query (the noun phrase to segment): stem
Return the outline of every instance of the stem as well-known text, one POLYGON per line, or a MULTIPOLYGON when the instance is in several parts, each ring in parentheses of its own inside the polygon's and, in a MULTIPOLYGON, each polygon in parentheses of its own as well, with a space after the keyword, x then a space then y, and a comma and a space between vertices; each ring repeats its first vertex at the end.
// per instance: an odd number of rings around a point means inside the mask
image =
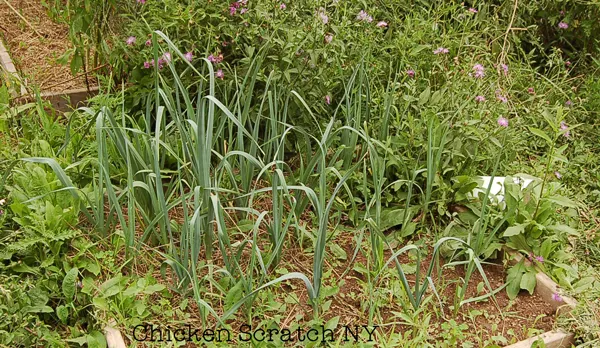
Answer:
POLYGON ((546 167, 544 172, 544 176, 542 180, 541 190, 540 192, 540 196, 536 204, 536 208, 534 213, 533 215, 533 219, 535 220, 543 194, 551 162, 553 155, 555 149, 556 139, 555 140, 552 144, 550 153, 546 162, 546 167))

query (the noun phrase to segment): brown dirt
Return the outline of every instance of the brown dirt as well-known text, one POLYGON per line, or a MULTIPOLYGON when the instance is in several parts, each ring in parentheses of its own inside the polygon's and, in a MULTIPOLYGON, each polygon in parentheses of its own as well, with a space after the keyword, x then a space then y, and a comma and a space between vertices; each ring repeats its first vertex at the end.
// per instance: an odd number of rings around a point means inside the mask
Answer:
MULTIPOLYGON (((72 47, 68 37, 69 27, 65 24, 60 24, 51 20, 45 8, 40 0, 9 0, 10 4, 40 33, 42 37, 38 36, 4 1, 0 1, 0 32, 6 44, 12 59, 21 77, 29 87, 35 86, 44 91, 60 92, 65 90, 86 87, 86 82, 83 76, 75 78, 71 73, 69 65, 61 65, 56 60, 72 47)), ((90 85, 95 86, 94 78, 89 78, 90 85)))
MULTIPOLYGON (((504 289, 495 295, 496 303, 489 299, 462 305, 455 316, 452 310, 457 285, 464 279, 465 271, 460 265, 452 269, 445 267, 440 274, 435 270, 432 278, 442 301, 443 314, 434 293, 429 289, 425 297, 431 298, 423 304, 423 313, 414 315, 416 324, 423 321, 423 314, 431 316, 430 321, 424 328, 412 327, 395 313, 414 313, 411 307, 402 308, 403 301, 399 298, 402 291, 398 287, 397 274, 394 270, 376 283, 375 292, 379 308, 373 318, 374 324, 380 326, 380 333, 406 333, 410 330, 426 330, 429 341, 434 344, 445 338, 441 325, 453 320, 459 325, 466 324, 467 339, 477 346, 492 342, 494 336, 505 336, 509 343, 552 329, 556 319, 553 308, 536 295, 530 295, 524 291, 514 300, 510 301, 504 289)), ((340 245, 348 257, 344 260, 336 260, 329 248, 323 271, 332 273, 324 282, 323 287, 339 287, 338 292, 325 300, 332 300, 329 309, 322 314, 324 322, 339 315, 339 325, 367 324, 369 317, 369 295, 366 276, 356 269, 365 267, 369 262, 368 233, 364 236, 362 245, 356 259, 351 262, 355 251, 358 231, 338 229, 338 233, 327 243, 340 245)), ((268 290, 274 295, 270 303, 277 302, 286 306, 285 312, 269 309, 257 299, 255 306, 260 308, 252 320, 253 328, 269 319, 284 316, 279 321, 279 327, 291 329, 296 325, 308 327, 313 315, 306 288, 300 280, 292 280, 272 287, 268 290), (292 303, 285 303, 292 292, 297 299, 292 303)), ((288 232, 288 241, 283 248, 282 260, 277 269, 285 268, 287 272, 300 272, 312 279, 312 255, 305 250, 313 245, 306 236, 302 246, 292 231, 288 232)), ((156 257, 158 248, 144 247, 142 261, 135 262, 133 272, 143 277, 150 271, 160 283, 170 286, 176 286, 177 276, 168 268, 164 277, 160 272, 160 258, 156 257)), ((203 328, 196 303, 191 298, 184 317, 155 318, 155 325, 173 326, 190 324, 193 328, 203 328)), ((217 290, 208 282, 207 267, 203 267, 198 275, 201 284, 209 290, 202 298, 212 305, 218 316, 224 313, 223 299, 217 290)), ((493 289, 503 286, 506 275, 502 262, 484 264, 485 274, 493 289)), ((478 293, 478 286, 484 279, 476 271, 471 278, 465 298, 469 299, 487 293, 487 288, 478 293)), ((233 216, 226 216, 226 225, 231 226, 230 237, 232 242, 251 238, 251 232, 242 232, 236 229, 233 216)), ((421 249, 426 251, 419 268, 424 272, 432 260, 432 247, 426 241, 421 249)), ((215 242, 213 261, 204 261, 205 265, 215 265, 215 269, 224 267, 222 256, 215 242)), ((269 249, 268 235, 262 224, 257 243, 263 252, 269 249)), ((246 322, 241 310, 227 322, 236 331, 246 322)), ((270 210, 269 197, 258 197, 252 206, 260 210, 270 210)), ((243 252, 240 267, 246 273, 250 253, 248 245, 243 252)), ((415 258, 405 253, 399 257, 401 264, 417 266, 415 258)), ((184 297, 175 293, 170 302, 173 308, 178 307, 184 297)), ((170 218, 182 222, 181 211, 170 211, 170 218)), ((156 347, 156 343, 137 342, 139 347, 156 347)), ((310 213, 305 213, 302 220, 305 225, 310 225, 310 213)), ((407 274, 411 286, 415 285, 415 274, 407 274)), ((131 328, 122 328, 122 332, 131 339, 131 328)), ((270 280, 281 275, 271 270, 270 280)), ((388 260, 392 253, 386 250, 383 259, 388 260)), ((214 318, 209 316, 209 328, 214 324, 214 318)), ((213 273, 213 277, 218 280, 219 274, 213 273)), ((199 259, 205 259, 203 251, 199 259)), ((389 267, 396 268, 392 262, 389 267)), ((190 342, 189 347, 196 346, 190 342)))
MULTIPOLYGON (((424 305, 425 312, 432 316, 428 328, 428 336, 432 344, 443 338, 442 324, 454 320, 458 325, 465 324, 468 328, 463 331, 470 335, 469 340, 477 346, 492 341, 492 336, 505 336, 510 341, 522 340, 540 332, 552 330, 555 320, 554 309, 537 296, 523 292, 514 300, 510 301, 503 289, 496 296, 497 305, 490 300, 469 303, 461 306, 456 317, 450 308, 453 304, 456 282, 464 278, 464 270, 459 266, 454 269, 443 268, 440 279, 435 271, 433 278, 436 289, 440 294, 444 310, 443 315, 439 309, 439 303, 429 289, 426 297, 431 295, 431 300, 424 305), (471 315, 476 312, 480 313, 474 319, 471 315)), ((339 292, 325 300, 332 300, 330 308, 323 314, 324 322, 339 315, 339 325, 368 324, 368 301, 370 296, 366 288, 365 276, 354 269, 357 264, 367 265, 368 249, 364 244, 353 264, 349 264, 356 248, 354 233, 341 232, 332 242, 340 245, 348 255, 345 261, 337 261, 330 255, 325 264, 325 271, 331 270, 332 274, 325 282, 324 286, 339 286, 339 292)), ((253 318, 253 328, 263 321, 283 314, 279 327, 292 329, 295 324, 307 327, 313 316, 313 310, 309 303, 306 289, 301 281, 293 280, 271 288, 274 300, 283 304, 290 293, 294 293, 299 301, 287 304, 286 313, 263 309, 258 317, 253 318)), ((404 312, 411 313, 412 309, 402 307, 396 293, 392 293, 388 280, 379 281, 376 291, 380 298, 379 313, 374 315, 374 325, 380 325, 380 333, 405 333, 414 328, 393 314, 404 312), (388 302, 382 304, 380 292, 385 293, 384 297, 388 297, 388 302)), ((280 268, 285 268, 289 272, 301 272, 311 279, 312 275, 312 255, 307 253, 301 246, 288 244, 284 249, 280 268)), ((202 322, 197 316, 198 310, 195 303, 191 302, 186 312, 192 317, 180 318, 174 317, 172 322, 166 324, 163 317, 156 325, 177 325, 190 324, 196 328, 202 328, 202 322)), ((499 263, 485 265, 484 270, 493 290, 504 284, 505 277, 504 266, 499 263)), ((477 293, 477 285, 484 280, 475 272, 469 284, 466 298, 479 296, 486 292, 477 293)), ((175 285, 176 277, 168 271, 167 280, 158 273, 158 264, 154 267, 154 275, 161 283, 175 285)), ((228 322, 235 331, 245 323, 243 314, 240 313, 228 322)), ((220 316, 223 312, 222 303, 206 298, 220 316)), ((425 270, 431 259, 431 247, 428 245, 429 254, 421 264, 421 269, 425 270)), ((211 263, 219 267, 223 267, 219 252, 215 248, 215 260, 211 263)), ((415 264, 415 260, 404 254, 400 258, 402 264, 415 264)), ((182 298, 177 295, 171 299, 172 307, 178 306, 182 298)), ((143 275, 149 269, 144 264, 139 270, 143 275)), ((140 347, 151 347, 156 345, 139 342, 140 347)), ((409 282, 414 285, 415 275, 409 274, 409 282)), ((131 337, 131 331, 129 327, 123 331, 131 337)), ((386 251, 385 261, 392 255, 386 251)), ((279 276, 272 272, 272 278, 279 276)))

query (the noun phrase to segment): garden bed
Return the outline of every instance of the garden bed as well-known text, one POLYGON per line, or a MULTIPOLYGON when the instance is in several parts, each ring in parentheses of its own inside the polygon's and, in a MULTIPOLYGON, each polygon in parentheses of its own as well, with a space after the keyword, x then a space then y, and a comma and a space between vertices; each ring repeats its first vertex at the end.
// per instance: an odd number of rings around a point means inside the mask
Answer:
POLYGON ((27 92, 31 93, 31 87, 36 87, 45 92, 62 92, 79 89, 88 89, 96 85, 95 79, 91 76, 86 79, 85 74, 73 76, 68 64, 62 64, 57 60, 73 46, 69 40, 69 27, 65 24, 57 23, 48 17, 47 10, 41 1, 33 0, 10 1, 14 10, 4 3, 0 7, 0 31, 10 53, 12 61, 27 92))
MULTIPOLYGON (((425 335, 425 342, 433 344, 445 341, 449 344, 461 344, 470 342, 476 346, 498 345, 505 346, 551 331, 554 326, 557 310, 536 292, 532 296, 523 290, 516 299, 510 300, 503 289, 495 295, 496 303, 490 299, 468 303, 460 307, 456 314, 452 312, 457 284, 465 277, 464 267, 443 268, 442 273, 434 272, 432 278, 440 297, 443 314, 440 310, 440 304, 430 288, 427 293, 428 298, 420 310, 414 313, 411 322, 406 321, 411 309, 402 307, 401 290, 395 267, 392 262, 386 275, 375 287, 374 299, 379 307, 373 318, 373 324, 378 327, 379 339, 390 338, 402 339, 403 335, 425 335), (448 332, 454 332, 457 337, 447 337, 448 332)), ((322 316, 323 323, 337 322, 336 338, 343 334, 343 325, 366 325, 369 321, 369 302, 373 295, 369 294, 366 269, 368 250, 366 244, 351 263, 356 244, 355 234, 348 231, 339 234, 331 243, 342 246, 333 253, 339 256, 327 263, 331 271, 323 286, 331 295, 324 300, 332 302, 322 316)), ((298 327, 307 328, 315 324, 312 320, 313 312, 304 285, 298 281, 289 281, 261 291, 260 298, 269 298, 269 304, 260 304, 264 308, 272 307, 251 321, 254 328, 264 326, 266 318, 271 318, 271 325, 295 331, 298 327)), ((281 264, 274 273, 300 272, 311 275, 313 256, 301 247, 284 248, 281 264)), ((159 326, 190 325, 195 328, 203 328, 196 303, 190 304, 183 317, 154 318, 153 324, 159 326)), ((484 265, 485 274, 494 290, 504 285, 506 275, 501 259, 484 265)), ((165 277, 158 272, 160 265, 156 259, 148 259, 136 270, 142 275, 153 269, 158 270, 153 274, 159 282, 165 285, 175 286, 170 275, 165 277)), ((481 296, 487 293, 480 274, 474 272, 464 299, 481 296)), ((399 259, 411 285, 415 284, 416 259, 404 253, 399 259)), ((139 346, 156 346, 156 342, 135 342, 132 336, 133 327, 120 328, 130 344, 135 343, 139 346)), ((227 323, 232 333, 239 332, 246 322, 241 314, 227 323)), ((421 271, 425 272, 432 259, 431 255, 432 247, 425 245, 429 253, 421 263, 421 271)), ((176 295, 170 301, 173 308, 178 307, 183 299, 176 295)), ((217 254, 214 264, 222 267, 222 260, 217 254)), ((227 310, 223 307, 214 309, 220 315, 227 310)), ((385 261, 392 255, 386 251, 385 261)))

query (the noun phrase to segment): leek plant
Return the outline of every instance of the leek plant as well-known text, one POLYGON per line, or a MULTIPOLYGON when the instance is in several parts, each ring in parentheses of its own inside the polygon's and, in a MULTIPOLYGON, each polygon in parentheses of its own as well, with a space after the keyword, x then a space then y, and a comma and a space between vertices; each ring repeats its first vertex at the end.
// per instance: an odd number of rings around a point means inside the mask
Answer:
MULTIPOLYGON (((375 274, 379 274, 392 260, 383 265, 384 236, 380 230, 383 192, 395 183, 388 184, 385 171, 390 154, 384 141, 373 138, 366 126, 370 120, 368 74, 362 64, 356 69, 346 90, 344 118, 338 127, 335 116, 323 125, 316 123, 319 133, 290 124, 288 112, 293 103, 316 120, 310 107, 297 91, 287 91, 269 74, 259 92, 256 83, 261 73, 262 52, 256 55, 242 82, 224 86, 223 101, 218 98, 212 64, 204 58, 201 70, 186 60, 184 54, 159 30, 152 36, 154 60, 165 56, 158 43, 160 38, 172 53, 187 65, 181 73, 173 59, 167 60, 164 70, 154 66, 154 90, 141 117, 126 114, 124 107, 116 112, 104 104, 95 109, 82 107, 82 112, 95 120, 95 133, 98 151, 93 185, 95 196, 86 206, 93 209, 92 221, 106 234, 116 227, 124 232, 127 252, 134 256, 146 243, 158 244, 158 250, 177 277, 177 289, 183 293, 191 292, 198 303, 203 317, 216 313, 202 295, 208 282, 222 293, 239 292, 237 299, 219 320, 224 321, 243 305, 249 321, 252 317, 252 305, 258 291, 291 279, 301 280, 306 286, 315 316, 319 315, 328 243, 339 222, 330 221, 339 194, 344 191, 354 213, 358 209, 348 181, 361 167, 365 181, 370 173, 373 178, 363 186, 374 185, 374 194, 364 192, 366 207, 365 223, 370 233, 370 246, 375 274), (271 272, 281 260, 283 248, 301 229, 299 217, 308 207, 315 218, 312 276, 295 271, 270 281, 271 272), (295 169, 285 162, 284 151, 290 145, 298 154, 299 165, 295 169), (260 197, 269 197, 271 205, 257 209, 253 203, 260 197), (191 74, 198 76, 198 82, 190 85, 183 82, 191 74), (262 242, 260 230, 267 230, 268 244, 262 242), (222 267, 215 266, 216 257, 223 263, 222 267), (241 220, 249 229, 241 230, 241 220), (338 140, 345 146, 336 147, 338 140), (384 157, 378 154, 383 147, 384 157)), ((37 159, 41 163, 51 164, 66 187, 79 197, 65 172, 57 164, 37 159)), ((394 90, 388 87, 383 118, 389 119, 394 90)), ((417 285, 410 302, 417 307, 424 292, 423 285, 417 285)), ((410 192, 406 202, 404 221, 409 221, 410 192)), ((406 180, 411 191, 418 172, 414 170, 412 180, 406 180)), ((428 175, 435 172, 435 167, 428 162, 428 175)), ((428 180, 429 198, 433 180, 428 180)), ((439 163, 441 148, 435 151, 439 163)), ((434 144, 440 148, 444 137, 434 144)), ((430 155, 435 152, 430 142, 430 155)), ((376 136, 386 135, 378 130, 376 136)), ((405 289, 410 292, 405 278, 405 289)))

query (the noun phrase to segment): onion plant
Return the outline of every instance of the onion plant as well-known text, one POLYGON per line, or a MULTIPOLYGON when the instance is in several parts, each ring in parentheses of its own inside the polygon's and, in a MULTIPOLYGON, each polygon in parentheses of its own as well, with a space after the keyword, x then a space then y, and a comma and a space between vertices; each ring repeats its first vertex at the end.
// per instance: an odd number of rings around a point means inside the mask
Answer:
MULTIPOLYGON (((408 223, 413 186, 420 171, 405 169, 412 177, 388 184, 386 177, 387 161, 395 155, 389 152, 387 131, 372 131, 366 126, 370 121, 368 73, 362 63, 354 72, 346 89, 341 125, 336 125, 336 114, 325 124, 314 124, 318 132, 291 124, 289 114, 292 103, 296 112, 306 112, 315 120, 312 109, 297 91, 287 89, 269 75, 259 91, 257 84, 261 71, 262 51, 258 52, 241 82, 224 86, 218 92, 212 63, 203 58, 201 67, 190 63, 182 52, 159 30, 152 37, 154 58, 166 62, 161 70, 159 63, 154 66, 154 88, 141 115, 127 115, 124 108, 113 110, 105 104, 95 109, 83 107, 82 112, 94 118, 97 147, 96 171, 93 182, 95 195, 85 207, 92 207, 94 224, 106 234, 117 226, 124 232, 128 253, 135 254, 147 243, 158 244, 160 253, 178 278, 177 287, 181 292, 191 292, 201 308, 202 318, 215 311, 201 295, 207 281, 224 293, 240 289, 239 297, 219 320, 225 320, 243 305, 249 321, 252 316, 252 307, 257 291, 292 279, 301 280, 306 286, 315 316, 319 314, 328 242, 337 226, 330 219, 340 193, 344 191, 354 213, 358 210, 348 179, 362 170, 364 187, 373 187, 373 192, 363 192, 366 218, 358 229, 369 230, 374 274, 380 274, 391 261, 395 260, 411 305, 419 307, 426 285, 417 283, 413 293, 396 260, 397 252, 385 265, 383 258, 385 238, 381 230, 382 196, 385 190, 398 182, 408 183, 409 191, 403 220, 408 223), (315 217, 312 274, 292 272, 270 281, 271 273, 281 260, 286 243, 294 243, 302 227, 299 218, 309 207, 315 217), (294 169, 285 162, 284 151, 287 145, 296 152, 299 165, 294 169), (258 208, 253 205, 258 198, 270 198, 270 205, 258 208), (251 233, 238 232, 242 219, 251 225, 251 233), (261 230, 267 230, 268 244, 259 236, 261 230), (196 75, 196 83, 185 82, 190 74, 196 75), (185 63, 185 69, 181 71, 174 58, 185 63), (214 264, 217 256, 223 264, 222 269, 214 264), (225 277, 227 282, 217 282, 215 277, 225 277)), ((445 137, 445 130, 430 123, 425 203, 429 200, 445 137)), ((383 119, 388 119, 395 89, 387 86, 383 119)), ((72 190, 73 186, 61 167, 53 165, 64 185, 72 190)), ((439 241, 434 250, 435 255, 444 239, 439 241)), ((401 253, 415 248, 410 246, 402 249, 401 253)), ((427 275, 429 283, 432 268, 427 275)))

